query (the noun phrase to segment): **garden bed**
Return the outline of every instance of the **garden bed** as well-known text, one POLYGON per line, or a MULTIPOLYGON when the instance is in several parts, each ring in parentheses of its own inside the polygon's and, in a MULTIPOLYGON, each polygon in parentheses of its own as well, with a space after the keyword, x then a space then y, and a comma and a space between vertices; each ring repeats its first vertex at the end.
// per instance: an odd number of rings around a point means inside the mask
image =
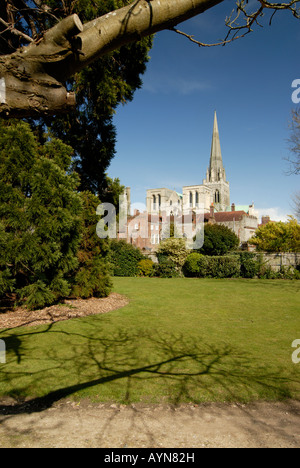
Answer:
POLYGON ((73 299, 66 300, 62 303, 38 310, 31 311, 25 308, 13 306, 13 301, 9 301, 5 303, 0 304, 0 329, 10 329, 23 326, 35 326, 45 324, 51 324, 58 321, 98 314, 106 313, 123 307, 129 303, 128 298, 116 293, 112 293, 107 298, 73 299))

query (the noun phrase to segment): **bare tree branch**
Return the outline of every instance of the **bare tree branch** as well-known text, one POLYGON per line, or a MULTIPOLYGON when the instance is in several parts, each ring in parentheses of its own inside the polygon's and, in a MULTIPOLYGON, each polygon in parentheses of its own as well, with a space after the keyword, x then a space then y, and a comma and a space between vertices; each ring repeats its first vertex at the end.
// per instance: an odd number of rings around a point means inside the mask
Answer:
POLYGON ((6 22, 1 18, 0 19, 0 23, 4 25, 7 29, 0 32, 0 35, 5 33, 6 31, 10 31, 11 33, 21 37, 27 41, 28 42, 34 42, 34 39, 24 33, 13 27, 13 26, 6 22))
POLYGON ((262 27, 259 21, 265 15, 264 10, 273 10, 269 22, 270 25, 276 13, 280 10, 289 10, 298 19, 300 19, 300 9, 296 7, 300 4, 300 0, 293 0, 287 3, 274 3, 266 2, 263 0, 258 0, 260 7, 252 12, 247 12, 248 0, 238 0, 236 10, 233 10, 230 16, 226 18, 225 23, 226 27, 229 29, 227 34, 224 39, 215 43, 206 43, 196 40, 193 36, 179 30, 174 27, 169 29, 175 32, 186 37, 192 42, 196 44, 200 47, 214 47, 222 45, 223 46, 236 40, 244 37, 253 31, 254 25, 262 27), (241 19, 244 24, 239 23, 241 19))

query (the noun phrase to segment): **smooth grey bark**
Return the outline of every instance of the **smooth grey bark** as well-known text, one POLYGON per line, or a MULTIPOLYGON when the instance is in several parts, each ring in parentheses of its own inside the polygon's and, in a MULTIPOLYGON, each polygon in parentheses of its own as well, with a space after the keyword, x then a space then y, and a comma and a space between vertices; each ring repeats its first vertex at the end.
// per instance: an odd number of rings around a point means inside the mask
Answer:
POLYGON ((46 32, 43 38, 7 56, 0 56, 0 117, 22 117, 67 112, 75 108, 75 97, 73 93, 68 93, 63 84, 66 80, 92 62, 104 55, 128 43, 136 41, 143 37, 175 26, 179 23, 199 14, 225 0, 137 0, 129 5, 118 10, 114 11, 83 25, 77 15, 73 15, 63 20, 53 28, 46 32))

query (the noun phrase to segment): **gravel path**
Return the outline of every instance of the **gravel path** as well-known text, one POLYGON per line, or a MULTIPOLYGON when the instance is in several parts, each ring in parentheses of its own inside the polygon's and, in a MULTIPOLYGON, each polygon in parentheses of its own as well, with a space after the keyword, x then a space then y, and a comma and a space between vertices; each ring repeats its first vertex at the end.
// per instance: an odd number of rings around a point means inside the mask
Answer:
POLYGON ((136 405, 125 406, 119 405, 95 404, 85 401, 78 403, 66 400, 58 402, 52 407, 43 411, 27 412, 23 406, 18 414, 12 414, 16 411, 8 405, 0 407, 0 448, 7 448, 161 448, 300 448, 300 401, 272 402, 259 402, 247 405, 231 404, 184 405, 177 407, 158 405, 154 406, 136 405))

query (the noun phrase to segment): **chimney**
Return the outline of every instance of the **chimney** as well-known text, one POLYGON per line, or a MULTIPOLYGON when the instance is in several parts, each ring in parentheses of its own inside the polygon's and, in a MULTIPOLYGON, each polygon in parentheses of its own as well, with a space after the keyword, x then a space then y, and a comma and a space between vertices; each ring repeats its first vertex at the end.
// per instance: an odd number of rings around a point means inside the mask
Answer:
POLYGON ((139 216, 140 215, 140 211, 137 209, 135 209, 134 212, 134 217, 139 216))
POLYGON ((231 210, 233 212, 235 212, 235 205, 236 204, 232 203, 231 210))
POLYGON ((270 221, 270 216, 262 216, 262 225, 265 225, 269 223, 270 221))
POLYGON ((214 211, 215 207, 214 209, 214 204, 212 203, 210 207, 210 213, 208 222, 211 224, 215 224, 216 223, 215 218, 214 211))

